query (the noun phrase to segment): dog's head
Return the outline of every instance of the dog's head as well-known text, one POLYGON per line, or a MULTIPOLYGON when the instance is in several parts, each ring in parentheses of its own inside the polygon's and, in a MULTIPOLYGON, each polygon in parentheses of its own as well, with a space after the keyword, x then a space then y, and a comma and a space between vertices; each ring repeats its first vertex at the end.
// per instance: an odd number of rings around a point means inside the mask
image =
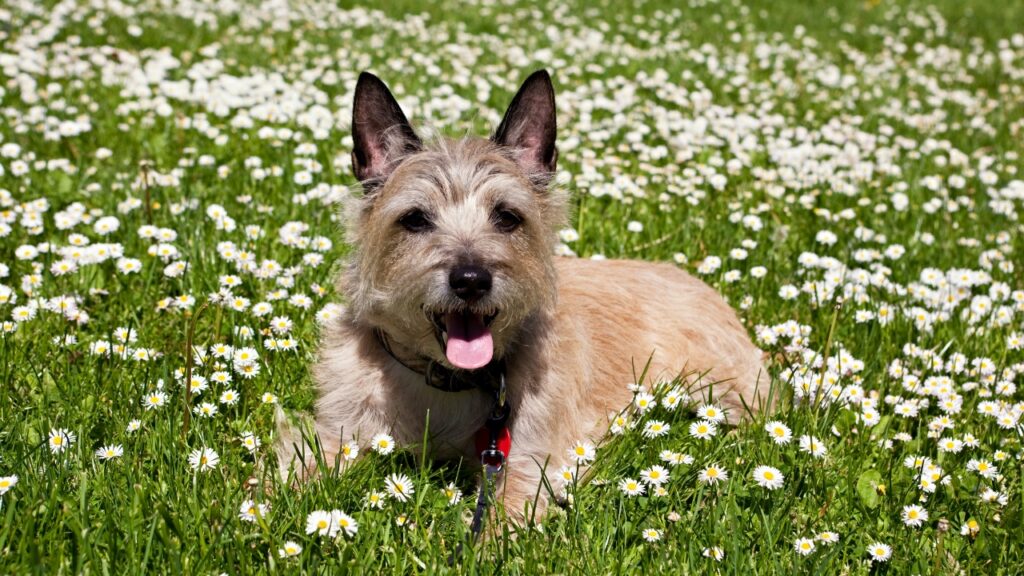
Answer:
POLYGON ((548 189, 556 164, 554 91, 547 71, 532 74, 518 91, 492 138, 441 139, 427 144, 418 137, 385 84, 375 76, 363 72, 356 85, 353 114, 353 168, 365 191, 349 210, 349 238, 355 250, 342 284, 357 322, 385 330, 390 338, 419 354, 460 369, 477 369, 506 353, 515 339, 521 325, 539 311, 553 307, 556 291, 552 255, 557 228, 565 221, 562 197, 548 189))

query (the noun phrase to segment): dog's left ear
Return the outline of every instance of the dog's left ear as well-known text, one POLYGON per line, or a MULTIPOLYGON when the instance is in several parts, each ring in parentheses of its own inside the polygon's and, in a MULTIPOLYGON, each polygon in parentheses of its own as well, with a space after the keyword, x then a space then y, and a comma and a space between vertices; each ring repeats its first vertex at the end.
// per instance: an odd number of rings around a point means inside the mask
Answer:
POLYGON ((492 139, 495 143, 512 149, 517 163, 530 177, 541 177, 548 176, 555 171, 557 159, 556 138, 556 116, 554 91, 550 76, 546 70, 542 69, 535 72, 528 77, 513 99, 492 139))

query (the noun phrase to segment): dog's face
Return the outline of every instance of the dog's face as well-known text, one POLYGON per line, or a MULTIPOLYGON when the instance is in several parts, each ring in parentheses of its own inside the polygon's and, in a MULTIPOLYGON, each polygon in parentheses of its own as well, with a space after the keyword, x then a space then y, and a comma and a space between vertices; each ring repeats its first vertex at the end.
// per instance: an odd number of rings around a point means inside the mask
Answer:
POLYGON ((377 77, 364 73, 357 84, 353 115, 353 167, 365 193, 350 212, 349 233, 356 250, 342 286, 358 321, 384 330, 390 338, 419 354, 461 369, 474 370, 505 354, 522 324, 540 309, 554 305, 555 279, 551 254, 556 230, 565 216, 560 197, 546 189, 556 161, 554 92, 546 72, 533 73, 517 94, 492 139, 443 140, 426 146, 416 135, 385 85, 377 77))

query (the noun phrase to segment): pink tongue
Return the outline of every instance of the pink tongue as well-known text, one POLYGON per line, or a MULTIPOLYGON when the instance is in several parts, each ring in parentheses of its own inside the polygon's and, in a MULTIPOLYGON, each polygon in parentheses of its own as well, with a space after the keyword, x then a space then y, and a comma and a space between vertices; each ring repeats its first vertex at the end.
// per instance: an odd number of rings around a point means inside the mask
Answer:
POLYGON ((452 365, 458 368, 470 370, 480 368, 488 364, 493 356, 493 341, 491 333, 484 324, 482 316, 472 314, 448 313, 445 320, 448 337, 446 351, 447 358, 452 365))

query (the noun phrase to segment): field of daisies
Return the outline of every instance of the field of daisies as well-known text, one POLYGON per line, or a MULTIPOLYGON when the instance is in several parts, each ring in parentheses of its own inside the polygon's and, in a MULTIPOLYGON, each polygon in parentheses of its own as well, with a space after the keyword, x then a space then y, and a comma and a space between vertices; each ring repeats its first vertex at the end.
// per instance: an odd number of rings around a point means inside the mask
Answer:
POLYGON ((0 573, 466 573, 1013 574, 1024 562, 1022 459, 1024 357, 1024 5, 989 0, 819 3, 717 0, 575 3, 492 0, 343 7, 332 1, 9 0, 0 8, 0 573), (721 407, 688 401, 680 382, 633 381, 634 404, 611 418, 606 441, 568 446, 579 465, 561 470, 547 489, 568 501, 543 523, 519 529, 493 522, 487 540, 467 544, 479 466, 422 462, 387 437, 350 449, 319 478, 295 490, 272 473, 275 411, 310 411, 315 397, 307 367, 316 356, 319 326, 344 310, 331 281, 347 250, 338 211, 355 187, 350 164, 351 90, 364 68, 386 79, 417 126, 439 134, 488 133, 524 77, 540 66, 551 71, 558 91, 560 186, 572 193, 574 215, 557 248, 563 257, 671 260, 717 287, 737 310, 769 360, 779 409, 734 428, 722 423, 721 407))

